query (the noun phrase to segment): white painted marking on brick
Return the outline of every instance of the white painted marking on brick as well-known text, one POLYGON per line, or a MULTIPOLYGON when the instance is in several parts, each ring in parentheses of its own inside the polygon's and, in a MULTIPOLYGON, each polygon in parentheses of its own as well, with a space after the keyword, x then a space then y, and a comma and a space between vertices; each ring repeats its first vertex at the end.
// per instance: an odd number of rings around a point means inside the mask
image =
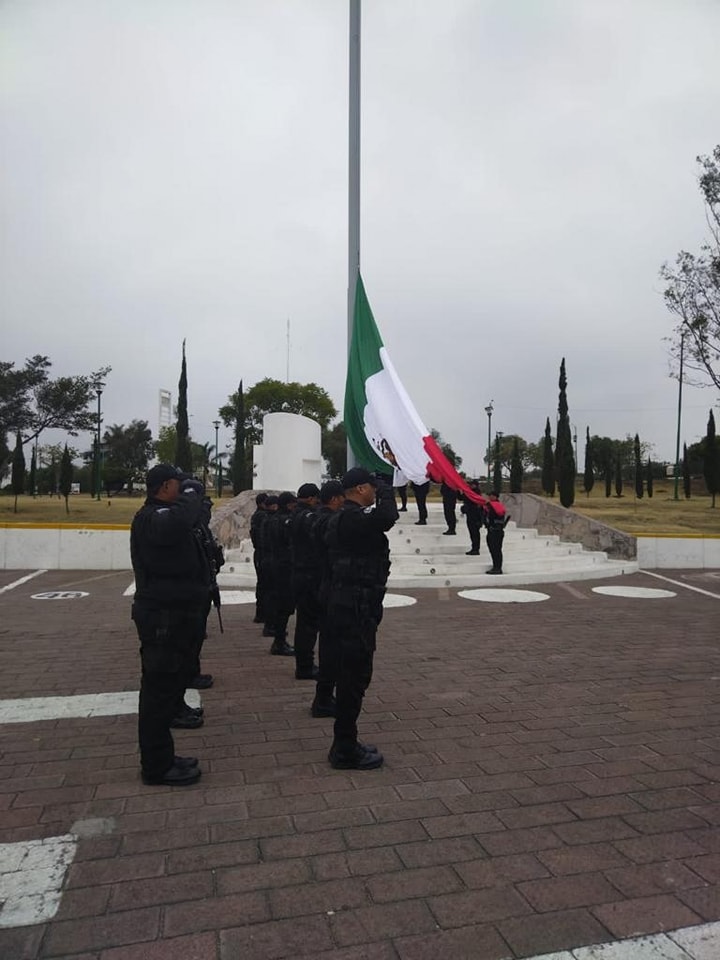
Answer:
POLYGON ((664 933, 650 936, 633 938, 628 940, 574 949, 572 953, 574 960, 689 960, 688 954, 668 937, 664 933))
POLYGON ((54 917, 59 907, 62 885, 66 872, 74 857, 77 847, 77 838, 70 834, 61 836, 0 845, 0 927, 15 927, 32 925, 48 921, 54 917))
POLYGON ((684 582, 675 580, 651 571, 642 571, 645 575, 653 577, 682 588, 716 599, 720 599, 720 594, 714 593, 684 582))
POLYGON ((41 569, 35 571, 32 573, 18 579, 0 588, 0 594, 11 590, 19 586, 40 575, 49 572, 45 569, 41 569))
POLYGON ((713 922, 648 936, 640 936, 623 940, 582 947, 550 954, 537 955, 527 960, 718 960, 720 956, 720 922, 713 922))
POLYGON ((33 600, 66 600, 84 598, 90 595, 89 593, 82 591, 67 591, 58 590, 54 591, 48 591, 30 596, 33 600))
POLYGON ((383 608, 387 609, 392 608, 404 607, 413 605, 417 602, 416 598, 400 594, 391 594, 387 593, 383 600, 383 608))
MULTIPOLYGON (((67 718, 88 718, 106 716, 136 714, 138 707, 138 691, 55 697, 28 698, 11 700, 0 700, 0 723, 18 723, 67 718)), ((201 706, 201 700, 197 691, 189 689, 186 693, 186 701, 192 706, 201 706)))
POLYGON ((475 601, 502 603, 521 603, 540 602, 549 599, 549 595, 535 591, 508 589, 480 588, 459 591, 458 595, 463 598, 475 601))
POLYGON ((620 585, 622 586, 600 586, 591 588, 593 592, 601 595, 627 598, 650 599, 658 599, 671 598, 677 596, 675 592, 666 590, 642 587, 620 585))
POLYGON ((715 922, 676 930, 669 933, 668 937, 682 947, 693 960, 716 960, 720 955, 720 923, 715 922))
POLYGON ((255 603, 256 599, 254 592, 238 590, 221 590, 220 596, 222 605, 230 605, 255 603))
POLYGON ((126 589, 123 594, 123 596, 134 596, 136 588, 133 580, 130 585, 126 589))

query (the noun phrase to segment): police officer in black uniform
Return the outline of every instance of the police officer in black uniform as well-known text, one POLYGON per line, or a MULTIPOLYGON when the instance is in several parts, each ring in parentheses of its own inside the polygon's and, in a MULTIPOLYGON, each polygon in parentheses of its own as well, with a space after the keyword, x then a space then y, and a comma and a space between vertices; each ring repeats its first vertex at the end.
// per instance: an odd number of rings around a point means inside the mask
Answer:
POLYGON ((456 513, 455 513, 458 496, 457 491, 444 482, 440 485, 440 491, 442 499, 444 515, 447 526, 447 529, 443 535, 456 535, 456 513))
POLYGON ((138 715, 138 728, 142 779, 145 784, 184 785, 196 782, 201 776, 197 759, 176 756, 170 727, 183 696, 190 663, 198 638, 203 633, 210 586, 210 576, 206 557, 195 531, 202 509, 201 499, 182 473, 169 464, 158 464, 147 473, 147 500, 134 517, 131 528, 131 556, 136 586, 132 614, 139 637, 142 671, 138 715))
POLYGON ((265 623, 263 590, 264 586, 262 580, 260 555, 261 545, 260 528, 266 517, 265 503, 268 497, 267 493, 262 492, 256 495, 256 509, 250 518, 250 537, 253 547, 253 562, 256 575, 256 586, 255 593, 256 601, 254 623, 265 623))
POLYGON ((342 484, 336 480, 331 480, 324 483, 320 489, 320 503, 312 533, 320 569, 319 606, 318 653, 318 677, 315 696, 311 706, 311 715, 315 718, 334 717, 336 704, 334 693, 337 674, 337 640, 331 634, 327 618, 327 612, 332 576, 329 554, 325 536, 330 518, 341 508, 345 498, 342 484))
POLYGON ((304 483, 298 489, 296 506, 292 514, 290 529, 292 548, 292 585, 295 609, 294 647, 296 663, 295 678, 299 680, 318 680, 318 670, 314 663, 314 653, 319 628, 320 608, 319 594, 321 574, 320 559, 313 537, 313 528, 317 519, 317 507, 320 490, 315 483, 304 483))
POLYGON ((492 560, 492 567, 486 570, 486 574, 497 575, 503 574, 503 551, 504 531, 510 517, 496 492, 490 492, 488 502, 485 507, 484 520, 487 530, 486 541, 492 560))
POLYGON ((294 600, 292 586, 292 545, 290 533, 292 514, 296 505, 296 495, 289 491, 284 491, 278 497, 278 509, 272 516, 264 529, 269 535, 263 540, 269 550, 272 586, 270 607, 273 632, 273 642, 270 649, 270 654, 284 656, 294 656, 294 647, 287 642, 287 633, 288 621, 294 610, 294 600))
POLYGON ((388 540, 385 533, 399 519, 392 486, 380 483, 367 469, 356 467, 349 470, 341 481, 346 495, 343 506, 329 521, 326 536, 332 572, 327 615, 328 627, 338 646, 336 689, 336 714, 333 743, 329 753, 329 761, 334 768, 366 770, 379 767, 384 761, 377 749, 360 743, 357 736, 357 722, 365 692, 371 680, 377 628, 382 618, 385 589, 390 567, 388 540))
POLYGON ((264 501, 265 518, 256 527, 258 541, 257 550, 259 568, 258 577, 258 582, 261 586, 263 618, 263 626, 262 637, 274 637, 273 617, 274 613, 274 580, 273 547, 271 534, 275 515, 279 508, 277 495, 269 494, 264 501))
MULTIPOLYGON (((483 509, 482 505, 470 499, 469 497, 463 496, 463 504, 460 511, 465 515, 467 527, 471 542, 471 548, 465 555, 479 555, 480 545, 480 533, 483 523, 483 509)), ((479 484, 477 480, 471 480, 469 483, 470 488, 476 493, 480 493, 479 484)))

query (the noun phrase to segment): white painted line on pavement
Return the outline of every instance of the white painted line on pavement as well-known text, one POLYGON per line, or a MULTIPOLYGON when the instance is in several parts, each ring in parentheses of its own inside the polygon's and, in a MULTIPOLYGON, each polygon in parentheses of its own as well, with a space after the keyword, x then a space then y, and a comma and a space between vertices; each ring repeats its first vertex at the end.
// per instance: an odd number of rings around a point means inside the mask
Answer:
POLYGON ((75 855, 77 847, 77 838, 71 834, 43 839, 0 844, 0 927, 12 927, 27 926, 46 922, 54 917, 60 904, 61 890, 65 874, 75 855))
POLYGON ((123 594, 123 596, 133 596, 135 593, 135 582, 134 579, 126 589, 123 594))
MULTIPOLYGON (((36 721, 69 718, 88 718, 106 716, 136 714, 138 709, 138 691, 121 692, 54 697, 29 698, 9 700, 0 700, 0 723, 23 723, 36 721)), ((201 706, 201 699, 197 690, 187 690, 185 700, 191 706, 201 706)))
POLYGON ((44 573, 49 572, 45 569, 40 569, 23 577, 0 588, 0 594, 13 589, 44 573))
POLYGON ((576 948, 564 951, 535 956, 527 960, 718 960, 720 956, 720 922, 713 922, 648 936, 640 936, 624 940, 576 948))
POLYGON ((650 571, 644 570, 641 572, 648 576, 657 578, 666 582, 715 599, 720 599, 720 594, 714 593, 684 582, 675 580, 671 578, 650 571))

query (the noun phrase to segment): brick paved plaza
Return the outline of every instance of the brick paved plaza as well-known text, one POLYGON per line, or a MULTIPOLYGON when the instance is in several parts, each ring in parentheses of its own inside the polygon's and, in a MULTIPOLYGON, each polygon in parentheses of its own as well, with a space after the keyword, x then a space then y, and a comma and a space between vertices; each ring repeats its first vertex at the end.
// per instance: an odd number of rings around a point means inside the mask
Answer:
MULTIPOLYGON (((203 666, 217 677, 215 687, 203 694, 207 722, 199 732, 177 731, 177 750, 200 757, 204 773, 199 785, 182 789, 144 787, 139 779, 133 714, 1 724, 0 843, 8 844, 81 832, 54 920, 29 926, 0 926, 2 960, 268 960, 285 957, 384 960, 527 957, 720 919, 720 574, 685 571, 666 575, 702 593, 638 573, 621 584, 673 590, 678 595, 661 599, 619 598, 592 592, 603 580, 534 587, 550 596, 543 603, 477 603, 446 590, 416 591, 417 604, 388 610, 381 628, 375 674, 361 723, 361 737, 381 747, 387 761, 381 770, 362 773, 332 771, 326 761, 332 722, 308 716, 313 684, 293 680, 291 661, 270 657, 248 604, 225 607, 225 635, 212 623, 203 666)), ((4 700, 138 690, 137 642, 129 616, 129 574, 53 571, 0 594, 0 651, 4 700), (31 594, 55 589, 86 590, 90 596, 77 600, 34 601, 31 594)), ((0 589, 23 573, 2 571, 0 589)))

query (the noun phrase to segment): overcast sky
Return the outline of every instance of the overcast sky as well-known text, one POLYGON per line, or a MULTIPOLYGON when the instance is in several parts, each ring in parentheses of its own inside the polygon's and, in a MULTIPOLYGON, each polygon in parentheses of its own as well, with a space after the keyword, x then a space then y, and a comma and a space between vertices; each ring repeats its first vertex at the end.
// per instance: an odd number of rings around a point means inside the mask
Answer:
MULTIPOLYGON (((470 473, 479 473, 487 437, 486 404, 494 400, 492 428, 536 441, 556 415, 558 364, 566 356, 570 416, 582 443, 585 432, 620 437, 638 432, 659 459, 674 459, 678 383, 670 378, 666 343, 674 324, 663 303, 658 269, 682 248, 696 250, 707 233, 694 159, 720 143, 720 4, 715 0, 364 0, 362 7, 362 270, 371 305, 390 355, 423 420, 453 444, 470 473)), ((47 354, 58 376, 112 366, 102 404, 105 424, 146 418, 157 433, 159 388, 177 392, 182 340, 187 340, 192 439, 214 442, 213 418, 242 377, 246 388, 267 376, 285 380, 288 362, 287 323, 290 319, 289 379, 319 384, 342 406, 346 356, 348 3, 344 0, 2 0, 0 66, 1 360, 47 354)), ((703 436, 716 391, 685 388, 682 438, 690 444, 703 436)))

